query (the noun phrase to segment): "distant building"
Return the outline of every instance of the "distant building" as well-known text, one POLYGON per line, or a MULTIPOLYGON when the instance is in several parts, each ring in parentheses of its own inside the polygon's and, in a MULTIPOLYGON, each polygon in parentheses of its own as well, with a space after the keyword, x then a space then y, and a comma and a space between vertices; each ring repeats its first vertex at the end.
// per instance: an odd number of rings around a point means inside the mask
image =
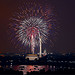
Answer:
POLYGON ((34 60, 36 59, 37 61, 39 59, 37 55, 38 54, 27 54, 27 57, 26 55, 25 59, 34 60))
MULTIPOLYGON (((46 50, 44 50, 43 53, 40 54, 43 56, 46 56, 47 54, 46 50)), ((36 53, 39 55, 40 53, 36 53)))

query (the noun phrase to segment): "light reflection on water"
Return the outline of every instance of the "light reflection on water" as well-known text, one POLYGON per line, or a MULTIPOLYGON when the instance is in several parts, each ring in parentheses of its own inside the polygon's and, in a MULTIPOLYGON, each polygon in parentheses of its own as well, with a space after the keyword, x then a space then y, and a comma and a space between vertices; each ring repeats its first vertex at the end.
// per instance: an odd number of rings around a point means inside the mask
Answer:
POLYGON ((43 69, 45 70, 45 72, 49 70, 49 66, 47 65, 15 65, 17 66, 13 66, 14 71, 15 70, 22 71, 24 75, 28 73, 27 72, 35 71, 39 71, 38 72, 43 69))

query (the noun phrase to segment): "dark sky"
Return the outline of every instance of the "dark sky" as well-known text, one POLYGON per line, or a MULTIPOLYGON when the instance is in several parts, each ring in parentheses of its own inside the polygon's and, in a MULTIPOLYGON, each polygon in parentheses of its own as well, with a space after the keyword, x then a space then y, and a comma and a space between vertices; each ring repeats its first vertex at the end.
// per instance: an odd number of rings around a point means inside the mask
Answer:
MULTIPOLYGON (((63 52, 61 53, 66 52, 71 52, 75 53, 75 3, 74 5, 75 1, 73 0, 45 0, 49 2, 48 3, 52 4, 55 8, 58 15, 58 20, 60 24, 59 24, 60 26, 60 30, 59 28, 57 39, 55 43, 54 41, 54 47, 47 52, 51 52, 53 51, 58 52, 63 52)), ((0 52, 5 53, 8 51, 9 52, 15 52, 14 48, 12 49, 10 48, 12 48, 9 40, 8 40, 9 38, 8 33, 7 35, 9 24, 9 18, 13 16, 12 15, 16 10, 17 12, 17 6, 21 3, 17 1, 19 1, 19 0, 0 0, 0 52)), ((25 0, 21 0, 20 1, 24 1, 25 0)))

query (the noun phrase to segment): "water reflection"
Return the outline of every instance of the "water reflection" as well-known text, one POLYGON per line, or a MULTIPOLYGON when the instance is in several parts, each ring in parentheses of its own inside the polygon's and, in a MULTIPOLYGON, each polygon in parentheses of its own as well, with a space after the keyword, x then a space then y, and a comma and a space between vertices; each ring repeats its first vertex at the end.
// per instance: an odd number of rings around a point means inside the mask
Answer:
POLYGON ((49 66, 47 65, 17 65, 12 67, 14 68, 12 69, 22 71, 24 75, 28 73, 26 72, 38 71, 42 70, 43 68, 45 71, 45 72, 49 70, 49 66))

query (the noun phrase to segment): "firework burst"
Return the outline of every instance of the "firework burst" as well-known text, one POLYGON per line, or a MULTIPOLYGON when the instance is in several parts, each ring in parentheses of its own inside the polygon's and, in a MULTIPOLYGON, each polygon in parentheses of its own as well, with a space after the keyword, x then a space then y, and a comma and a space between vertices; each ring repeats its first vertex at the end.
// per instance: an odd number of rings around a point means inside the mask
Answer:
POLYGON ((41 36, 42 43, 46 43, 45 42, 47 38, 49 33, 48 33, 51 28, 52 24, 51 25, 52 17, 51 19, 52 14, 51 13, 51 9, 47 7, 49 6, 45 5, 44 5, 37 3, 33 2, 35 3, 30 2, 30 3, 23 4, 23 5, 20 9, 21 11, 16 14, 15 17, 12 18, 12 23, 10 25, 11 29, 13 29, 15 33, 15 37, 19 40, 17 41, 21 41, 23 45, 24 43, 25 47, 27 45, 31 46, 32 44, 33 48, 34 48, 34 47, 39 45, 39 37, 41 36))

